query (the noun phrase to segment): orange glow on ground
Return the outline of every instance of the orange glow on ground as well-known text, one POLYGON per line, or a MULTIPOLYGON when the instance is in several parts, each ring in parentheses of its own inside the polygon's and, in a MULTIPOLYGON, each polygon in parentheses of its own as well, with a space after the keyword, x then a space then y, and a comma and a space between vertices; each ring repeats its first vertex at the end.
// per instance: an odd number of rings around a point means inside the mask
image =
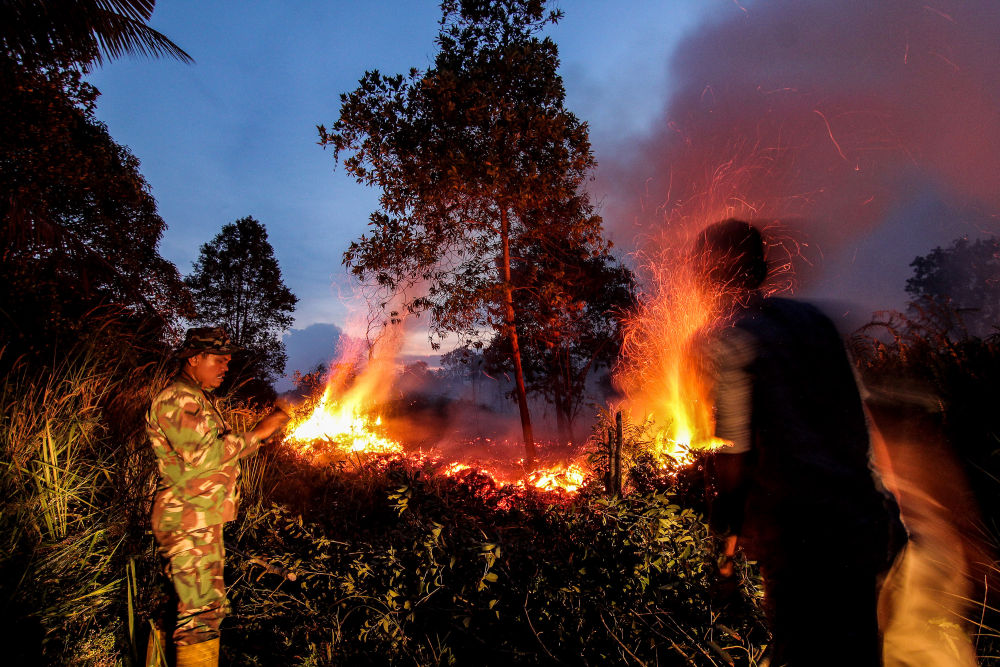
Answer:
POLYGON ((522 477, 504 473, 496 468, 492 470, 480 464, 472 465, 460 462, 453 462, 441 469, 441 474, 452 478, 467 471, 472 471, 489 477, 499 486, 513 485, 524 488, 529 487, 546 492, 560 491, 573 494, 582 486, 588 472, 582 463, 572 463, 558 462, 549 464, 541 463, 533 471, 522 477))

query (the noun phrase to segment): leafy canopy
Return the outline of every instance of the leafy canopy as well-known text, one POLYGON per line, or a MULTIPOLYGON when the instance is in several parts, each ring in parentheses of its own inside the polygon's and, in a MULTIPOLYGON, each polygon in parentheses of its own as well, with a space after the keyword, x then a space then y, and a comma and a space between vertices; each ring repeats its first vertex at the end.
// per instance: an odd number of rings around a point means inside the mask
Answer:
POLYGON ((82 80, 79 71, 52 68, 32 69, 0 55, 0 235, 0 328, 13 340, 38 351, 86 326, 86 316, 96 309, 123 311, 115 317, 152 329, 154 337, 178 318, 190 314, 190 298, 175 266, 160 255, 158 248, 165 226, 134 155, 111 137, 105 125, 93 117, 98 91, 82 80))
POLYGON ((226 225, 212 240, 202 246, 192 272, 185 280, 193 295, 197 313, 194 321, 198 324, 225 327, 232 339, 245 350, 234 355, 229 376, 223 389, 253 377, 266 382, 272 382, 283 373, 287 357, 281 336, 293 323, 293 313, 298 299, 283 282, 281 271, 263 224, 249 216, 226 225))
POLYGON ((357 277, 394 295, 420 285, 405 302, 411 310, 429 310, 435 331, 475 336, 480 327, 501 327, 504 279, 503 242, 525 245, 531 236, 573 234, 598 237, 600 220, 592 216, 554 219, 544 212, 575 198, 588 170, 594 165, 586 125, 565 109, 556 44, 538 32, 561 17, 558 12, 546 12, 543 1, 494 1, 442 2, 443 16, 434 66, 425 72, 411 70, 408 75, 385 76, 374 70, 366 73, 355 91, 341 96, 341 115, 330 132, 320 126, 321 144, 334 147, 335 156, 360 183, 381 188, 381 208, 371 216, 369 233, 350 246, 343 259, 357 277))
POLYGON ((914 270, 914 276, 907 280, 906 291, 915 298, 913 307, 940 317, 947 313, 948 322, 939 323, 952 332, 963 331, 969 334, 983 336, 996 332, 1000 324, 1000 238, 989 237, 973 241, 964 238, 956 239, 949 248, 937 247, 925 256, 916 257, 911 264, 914 270))
POLYGON ((139 55, 153 57, 167 56, 186 62, 194 62, 189 55, 165 36, 147 25, 155 7, 155 0, 76 0, 60 2, 44 2, 37 0, 3 0, 0 4, 0 49, 8 56, 31 65, 79 65, 98 64, 127 55, 139 55))

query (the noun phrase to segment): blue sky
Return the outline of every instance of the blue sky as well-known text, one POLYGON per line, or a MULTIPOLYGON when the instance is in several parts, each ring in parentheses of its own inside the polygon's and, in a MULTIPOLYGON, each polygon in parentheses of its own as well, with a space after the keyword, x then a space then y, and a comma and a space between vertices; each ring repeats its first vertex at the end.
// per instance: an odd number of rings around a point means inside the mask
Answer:
MULTIPOLYGON (((333 163, 332 154, 317 146, 316 125, 336 121, 340 93, 352 90, 368 68, 391 74, 428 66, 434 56, 439 8, 432 1, 314 2, 211 2, 171 0, 158 3, 151 24, 194 56, 194 66, 168 60, 119 60, 95 71, 89 78, 102 92, 97 116, 107 123, 113 136, 136 154, 168 226, 160 251, 186 274, 201 245, 215 235, 222 225, 249 214, 265 223, 288 285, 301 298, 295 319, 297 329, 319 322, 343 323, 347 315, 341 296, 351 296, 351 283, 340 262, 348 243, 363 233, 370 212, 377 206, 377 193, 355 183, 333 163)), ((661 106, 667 84, 663 64, 675 40, 699 18, 695 8, 726 7, 726 2, 631 2, 626 12, 617 3, 589 1, 562 2, 567 17, 551 31, 560 47, 569 108, 592 125, 592 140, 599 155, 601 142, 617 141, 623 132, 638 131, 661 106)))
MULTIPOLYGON (((992 0, 939 0, 934 8, 898 0, 873 6, 859 0, 703 0, 645 1, 561 0, 566 17, 549 31, 559 46, 568 108, 589 124, 598 168, 592 191, 621 254, 632 253, 678 203, 678 177, 696 194, 707 190, 698 181, 727 156, 711 152, 714 145, 741 146, 775 128, 780 142, 795 136, 796 146, 783 148, 785 182, 746 184, 774 205, 764 209, 782 218, 804 213, 791 203, 809 201, 803 239, 810 240, 803 294, 858 302, 856 317, 903 305, 903 288, 912 258, 961 235, 998 232, 996 173, 1000 173, 999 75, 1000 4, 992 0), (715 157, 688 165, 689 152, 715 157)), ((186 274, 200 247, 229 222, 250 214, 266 225, 287 284, 300 299, 295 328, 323 325, 322 336, 300 336, 300 340, 325 340, 331 326, 344 327, 353 309, 352 282, 340 264, 342 253, 364 230, 378 194, 353 182, 317 144, 316 125, 335 122, 341 93, 352 90, 366 69, 395 73, 428 66, 434 55, 439 7, 429 0, 351 2, 307 0, 293 2, 161 0, 150 23, 194 56, 194 66, 168 60, 119 59, 89 76, 102 93, 97 112, 115 138, 136 153, 168 227, 160 251, 186 274)), ((414 351, 427 339, 414 335, 414 351)))

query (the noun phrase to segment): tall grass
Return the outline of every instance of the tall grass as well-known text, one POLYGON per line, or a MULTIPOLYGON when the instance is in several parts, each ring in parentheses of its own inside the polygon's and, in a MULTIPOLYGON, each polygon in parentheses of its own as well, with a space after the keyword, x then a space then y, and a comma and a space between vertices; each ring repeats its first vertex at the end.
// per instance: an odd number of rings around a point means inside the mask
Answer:
POLYGON ((123 621, 124 584, 129 553, 142 548, 142 527, 137 518, 145 514, 150 488, 151 461, 144 440, 141 413, 165 375, 164 367, 153 364, 133 368, 104 354, 100 348, 83 343, 49 367, 20 360, 3 364, 10 369, 0 384, 0 529, 3 541, 0 557, 0 591, 3 601, 0 624, 12 650, 5 658, 16 664, 64 663, 81 664, 114 664, 125 637, 123 621))
MULTIPOLYGON (((274 448, 265 442, 256 454, 241 461, 241 475, 239 479, 241 501, 239 505, 246 510, 253 508, 259 509, 266 500, 267 491, 264 487, 265 472, 274 456, 274 448)), ((247 431, 257 424, 264 415, 262 409, 254 404, 234 403, 224 399, 218 402, 220 409, 224 414, 231 429, 238 434, 247 431)))

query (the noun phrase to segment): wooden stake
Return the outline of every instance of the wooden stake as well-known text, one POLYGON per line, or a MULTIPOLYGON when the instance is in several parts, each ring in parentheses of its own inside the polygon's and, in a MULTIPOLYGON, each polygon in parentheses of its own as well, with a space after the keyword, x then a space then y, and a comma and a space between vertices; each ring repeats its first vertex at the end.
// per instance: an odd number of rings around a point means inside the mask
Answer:
POLYGON ((616 495, 621 495, 622 485, 622 477, 621 456, 623 444, 623 423, 621 410, 616 413, 616 433, 614 463, 614 487, 616 495))

